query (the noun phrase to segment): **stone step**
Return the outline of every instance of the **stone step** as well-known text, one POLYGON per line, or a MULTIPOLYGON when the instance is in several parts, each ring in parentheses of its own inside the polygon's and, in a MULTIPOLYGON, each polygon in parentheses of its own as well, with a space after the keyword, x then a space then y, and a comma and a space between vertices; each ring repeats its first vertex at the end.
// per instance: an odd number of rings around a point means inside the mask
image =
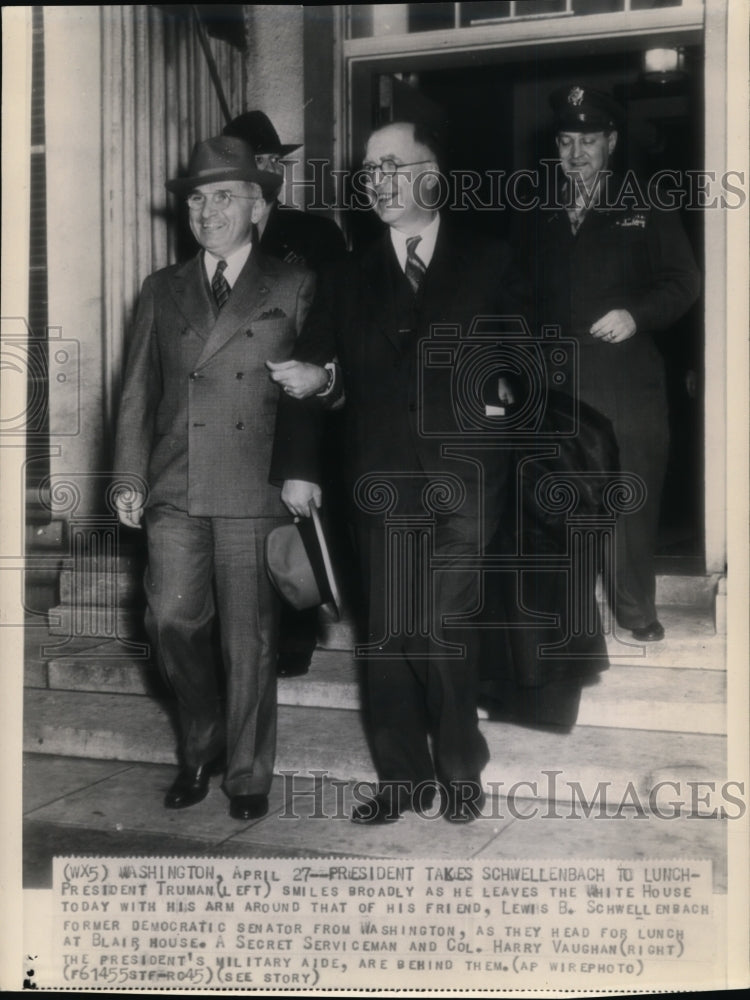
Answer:
MULTIPOLYGON (((649 809, 649 796, 658 782, 680 781, 680 791, 669 785, 654 800, 667 812, 667 803, 685 797, 686 782, 713 781, 718 789, 725 778, 726 740, 721 736, 641 731, 634 740, 632 732, 595 727, 577 727, 566 736, 483 720, 480 724, 492 756, 482 778, 503 794, 517 784, 516 797, 563 803, 574 800, 573 782, 578 784, 585 799, 592 802, 602 782, 607 802, 620 803, 627 794, 649 809)), ((176 759, 171 707, 166 701, 143 699, 137 696, 27 689, 26 693, 24 750, 73 757, 175 764, 176 759)), ((296 772, 302 778, 318 771, 336 779, 372 781, 375 777, 359 713, 336 709, 322 713, 316 708, 282 705, 280 709, 276 772, 296 772)))
MULTIPOLYGON (((112 555, 108 553, 81 557, 74 562, 70 558, 66 559, 64 568, 70 579, 70 592, 75 592, 79 599, 93 597, 101 587, 105 592, 113 577, 118 578, 118 584, 123 593, 130 591, 134 585, 140 588, 145 556, 143 552, 132 554, 112 555), (78 584, 79 576, 83 583, 78 584)), ((716 574, 684 574, 658 573, 656 579, 656 600, 659 605, 684 605, 707 609, 712 606, 720 576, 716 574)), ((27 544, 37 547, 60 548, 62 543, 63 524, 58 520, 45 525, 29 525, 27 529, 27 544)), ((597 592, 601 599, 601 585, 597 592)))
MULTIPOLYGON (((665 628, 665 640, 654 643, 641 643, 634 640, 630 632, 618 628, 606 637, 608 654, 612 664, 640 666, 652 664, 664 668, 726 670, 726 636, 717 634, 712 616, 706 609, 684 606, 668 605, 658 608, 659 617, 665 628)), ((322 626, 318 647, 330 650, 353 650, 358 641, 354 624, 347 620, 322 626)), ((603 623, 607 619, 603 607, 599 605, 603 623)))
MULTIPOLYGON (((655 643, 637 643, 627 631, 607 635, 607 650, 612 664, 637 666, 652 665, 667 668, 713 670, 726 670, 726 636, 716 633, 712 616, 704 609, 673 605, 660 607, 658 613, 666 631, 665 640, 655 643)), ((85 603, 77 605, 59 605, 49 610, 49 631, 52 636, 67 637, 77 641, 91 639, 144 641, 143 610, 139 605, 106 607, 85 603)), ((336 623, 321 623, 318 642, 319 648, 329 650, 352 651, 357 643, 356 629, 352 621, 346 619, 336 623)))
MULTIPOLYGON (((597 683, 584 688, 578 720, 580 726, 604 726, 616 728, 724 734, 726 730, 726 677, 723 672, 662 667, 654 664, 624 665, 615 662, 597 683)), ((91 646, 79 649, 75 655, 67 655, 64 645, 59 656, 47 647, 44 652, 53 654, 39 668, 39 657, 27 657, 27 685, 47 687, 52 690, 86 691, 124 695, 167 696, 157 670, 146 657, 146 650, 90 640, 91 646)), ((279 704, 327 709, 359 710, 359 669, 349 651, 317 649, 309 673, 301 677, 280 679, 278 691, 279 704)))
POLYGON ((49 609, 48 617, 49 631, 51 635, 67 637, 88 637, 104 639, 125 639, 141 637, 143 630, 143 609, 137 606, 99 605, 84 602, 55 605, 49 609))
MULTIPOLYGON (((140 556, 100 556, 83 558, 75 566, 67 559, 60 575, 60 603, 50 609, 50 630, 57 635, 77 635, 107 637, 139 637, 141 621, 143 560, 140 556)), ((708 616, 715 632, 714 612, 719 579, 718 575, 702 576, 659 575, 657 579, 657 603, 661 609, 690 607, 708 616)), ((352 624, 346 621, 326 629, 325 645, 331 648, 353 648, 352 624)))
POLYGON ((25 532, 27 552, 51 551, 62 552, 65 544, 65 522, 61 520, 50 519, 49 511, 43 516, 34 517, 27 507, 25 516, 26 524, 25 532))
POLYGON ((697 607, 708 609, 712 607, 716 595, 718 583, 721 578, 719 574, 697 575, 657 574, 656 579, 656 605, 677 605, 697 607))
POLYGON ((50 520, 49 510, 32 505, 32 509, 26 511, 25 535, 24 604, 27 611, 34 614, 46 614, 49 608, 60 601, 59 580, 62 561, 66 553, 65 523, 60 520, 50 520))
MULTIPOLYGON (((578 726, 606 726, 611 728, 722 734, 726 734, 726 678, 722 672, 667 669, 656 666, 613 666, 601 676, 599 682, 583 688, 578 719, 578 726)), ((309 674, 299 677, 279 680, 279 703, 299 706, 356 709, 360 706, 358 669, 347 652, 316 650, 309 674)), ((487 712, 480 708, 480 717, 487 718, 487 712)))

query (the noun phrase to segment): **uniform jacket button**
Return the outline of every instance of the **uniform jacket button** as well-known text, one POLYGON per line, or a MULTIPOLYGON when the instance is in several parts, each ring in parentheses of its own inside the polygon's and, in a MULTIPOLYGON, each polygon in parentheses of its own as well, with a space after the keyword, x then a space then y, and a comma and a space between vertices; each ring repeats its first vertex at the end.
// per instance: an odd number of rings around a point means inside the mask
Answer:
POLYGON ((236 424, 236 429, 240 430, 244 430, 245 424, 241 421, 236 424))

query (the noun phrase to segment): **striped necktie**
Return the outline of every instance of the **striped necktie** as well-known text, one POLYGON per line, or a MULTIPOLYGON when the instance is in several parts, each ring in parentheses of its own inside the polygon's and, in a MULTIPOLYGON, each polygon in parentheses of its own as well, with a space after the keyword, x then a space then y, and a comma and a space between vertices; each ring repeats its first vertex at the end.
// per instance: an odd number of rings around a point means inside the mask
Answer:
POLYGON ((426 271, 425 264, 416 253, 416 249, 421 240, 421 236, 414 236, 406 240, 407 255, 405 269, 406 276, 415 294, 417 295, 426 271))
POLYGON ((221 310, 229 298, 231 289, 224 275, 224 271, 227 265, 226 261, 222 259, 218 263, 212 281, 211 286, 215 301, 218 309, 221 310))

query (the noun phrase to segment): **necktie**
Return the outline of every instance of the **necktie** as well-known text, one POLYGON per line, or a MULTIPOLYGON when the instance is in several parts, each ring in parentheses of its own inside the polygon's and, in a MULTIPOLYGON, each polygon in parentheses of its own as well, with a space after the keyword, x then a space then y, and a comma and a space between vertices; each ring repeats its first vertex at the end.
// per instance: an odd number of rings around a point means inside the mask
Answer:
POLYGON ((406 276, 415 294, 418 292, 426 271, 425 264, 416 253, 416 249, 421 240, 421 236, 415 236, 407 239, 406 244, 407 254, 405 270, 406 276))
POLYGON ((231 289, 223 273, 227 265, 226 260, 220 260, 217 265, 212 281, 211 286, 216 304, 219 310, 225 305, 229 297, 231 289))
POLYGON ((584 206, 576 205, 574 209, 568 210, 568 215, 573 235, 576 235, 583 221, 586 211, 584 206))

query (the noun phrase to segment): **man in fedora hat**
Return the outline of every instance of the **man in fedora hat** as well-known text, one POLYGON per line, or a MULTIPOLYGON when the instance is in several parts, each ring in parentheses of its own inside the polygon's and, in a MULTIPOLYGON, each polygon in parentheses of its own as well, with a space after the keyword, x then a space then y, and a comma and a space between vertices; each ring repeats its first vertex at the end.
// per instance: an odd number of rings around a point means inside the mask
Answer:
MULTIPOLYGON (((300 144, 282 144, 274 125, 262 110, 250 110, 233 119, 224 129, 224 134, 242 139, 253 147, 257 167, 272 172, 277 180, 273 185, 263 185, 264 201, 257 225, 262 252, 283 260, 300 263, 317 271, 323 266, 342 258, 347 249, 342 233, 333 221, 281 205, 277 198, 284 175, 282 159, 298 148, 300 144)), ((307 673, 317 640, 318 622, 316 610, 296 611, 285 603, 281 613, 281 629, 277 668, 280 677, 291 677, 307 673)), ((340 437, 338 415, 330 414, 327 419, 328 429, 324 467, 332 488, 327 491, 329 500, 335 502, 340 493, 337 476, 340 437)))
POLYGON ((278 197, 280 182, 284 176, 283 159, 290 153, 299 148, 301 144, 282 144, 275 128, 266 114, 259 110, 250 110, 233 119, 223 130, 224 135, 240 138, 253 148, 258 167, 279 177, 280 181, 271 187, 263 186, 266 202, 257 225, 260 238, 260 247, 266 253, 289 262, 300 263, 316 271, 324 264, 341 258, 347 249, 343 236, 334 222, 323 217, 316 216, 279 204, 278 197))
POLYGON ((252 231, 262 212, 262 188, 277 188, 281 178, 257 167, 253 150, 236 138, 218 136, 195 145, 186 176, 169 181, 166 187, 188 205, 190 227, 202 250, 190 260, 157 271, 144 281, 130 343, 116 438, 115 473, 143 479, 147 493, 120 492, 116 505, 123 525, 147 529, 146 622, 159 665, 177 695, 181 768, 165 799, 166 808, 179 809, 200 802, 208 792, 210 775, 226 767, 225 786, 232 816, 246 821, 266 813, 275 755, 276 725, 275 657, 278 625, 278 603, 264 569, 264 536, 288 517, 277 491, 268 481, 278 390, 268 381, 264 361, 289 357, 314 293, 314 278, 309 272, 265 256, 252 243, 252 231), (217 612, 226 680, 226 721, 222 717, 211 629, 217 612))

